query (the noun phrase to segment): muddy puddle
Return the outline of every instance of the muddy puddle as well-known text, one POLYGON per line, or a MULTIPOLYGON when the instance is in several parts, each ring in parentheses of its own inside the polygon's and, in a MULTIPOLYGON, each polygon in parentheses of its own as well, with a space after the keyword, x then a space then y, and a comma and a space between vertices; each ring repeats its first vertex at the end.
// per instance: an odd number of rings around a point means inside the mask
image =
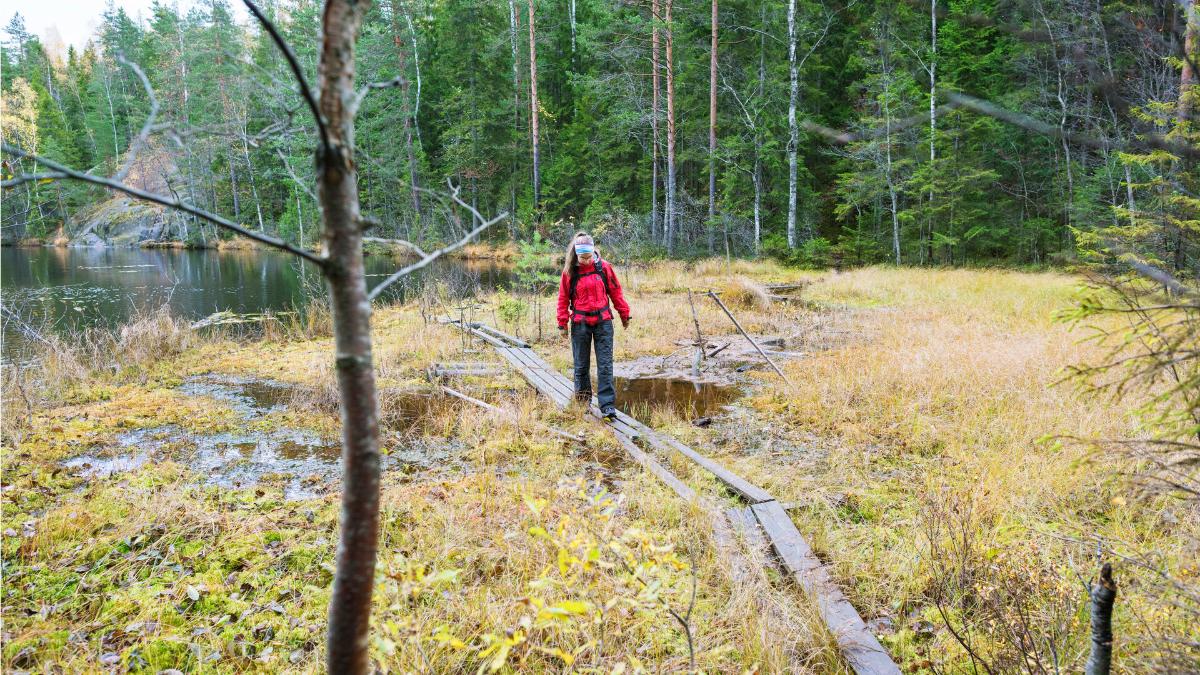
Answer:
POLYGON ((644 377, 614 377, 617 396, 617 407, 635 417, 655 409, 666 408, 682 418, 691 420, 721 413, 724 407, 735 400, 743 393, 737 386, 678 378, 644 377))
MULTIPOLYGON (((194 434, 174 425, 130 431, 119 436, 116 445, 102 453, 79 456, 65 462, 64 466, 86 477, 102 478, 136 469, 149 462, 165 460, 180 462, 203 477, 205 483, 230 489, 259 485, 282 489, 283 499, 294 500, 318 496, 333 488, 340 475, 340 439, 324 438, 310 431, 283 427, 263 431, 246 429, 218 434, 194 434)), ((292 393, 291 385, 247 378, 206 376, 188 379, 178 390, 188 395, 213 398, 230 406, 249 422, 284 408, 292 393)), ((383 469, 413 474, 432 469, 454 466, 463 453, 457 445, 442 443, 437 446, 419 441, 405 439, 395 450, 386 451, 382 459, 383 469)), ((419 405, 396 406, 415 418, 419 414, 419 405)))

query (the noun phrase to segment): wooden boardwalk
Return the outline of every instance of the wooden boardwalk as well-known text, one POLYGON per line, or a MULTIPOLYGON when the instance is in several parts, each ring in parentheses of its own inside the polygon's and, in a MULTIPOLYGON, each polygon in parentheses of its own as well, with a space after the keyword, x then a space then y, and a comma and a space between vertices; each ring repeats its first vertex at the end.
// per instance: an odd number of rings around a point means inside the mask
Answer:
MULTIPOLYGON (((619 411, 615 419, 606 420, 606 424, 631 457, 661 480, 683 499, 696 505, 709 515, 716 541, 723 548, 737 547, 730 533, 737 530, 748 544, 764 540, 775 553, 784 570, 797 582, 812 601, 837 643, 848 665, 858 674, 899 674, 900 670, 832 579, 828 571, 799 532, 783 507, 770 493, 670 436, 656 432, 634 418, 619 411), (745 506, 719 509, 680 480, 643 447, 667 456, 678 453, 712 474, 745 506)), ((539 392, 564 409, 573 399, 573 383, 534 352, 528 344, 482 323, 463 323, 450 319, 443 319, 489 344, 539 392)), ((595 417, 603 419, 593 397, 590 410, 595 417)))

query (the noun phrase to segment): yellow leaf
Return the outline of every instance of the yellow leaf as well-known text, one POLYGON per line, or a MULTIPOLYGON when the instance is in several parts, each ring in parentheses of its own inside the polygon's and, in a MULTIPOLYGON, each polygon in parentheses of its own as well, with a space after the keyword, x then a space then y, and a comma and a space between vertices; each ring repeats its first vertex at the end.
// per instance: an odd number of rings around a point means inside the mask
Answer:
POLYGON ((574 656, 558 648, 547 648, 534 646, 534 650, 559 658, 567 666, 573 665, 575 658, 574 656))
POLYGON ((547 531, 543 527, 539 526, 533 526, 528 529, 528 533, 532 536, 536 538, 541 538, 545 539, 550 540, 550 537, 547 531))
POLYGON ((522 498, 525 504, 535 515, 539 515, 548 502, 546 499, 540 498, 536 498, 523 493, 522 498))
POLYGON ((587 612, 588 606, 586 602, 575 600, 566 600, 554 606, 572 614, 583 614, 587 612))

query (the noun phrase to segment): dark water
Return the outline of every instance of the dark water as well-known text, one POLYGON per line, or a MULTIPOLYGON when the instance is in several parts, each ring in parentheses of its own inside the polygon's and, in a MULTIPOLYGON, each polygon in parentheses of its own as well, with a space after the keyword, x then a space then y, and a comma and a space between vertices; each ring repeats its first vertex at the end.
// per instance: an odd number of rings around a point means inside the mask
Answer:
MULTIPOLYGON (((302 310, 313 297, 323 297, 324 290, 319 273, 312 265, 285 254, 267 251, 190 251, 126 248, 5 248, 0 249, 0 296, 4 309, 4 358, 11 358, 27 339, 14 316, 29 325, 56 330, 76 330, 87 327, 120 325, 136 313, 153 310, 167 303, 175 315, 196 320, 224 310, 242 314, 302 310)), ((441 260, 391 286, 380 302, 405 301, 431 281, 443 282, 452 297, 467 297, 482 289, 509 288, 514 277, 511 268, 496 265, 441 260)), ((366 257, 368 287, 374 287, 399 267, 396 261, 385 256, 366 257)))
POLYGON ((617 397, 617 407, 628 414, 635 416, 643 416, 649 410, 659 407, 666 407, 679 416, 689 420, 719 413, 723 406, 736 400, 742 392, 736 387, 684 380, 647 377, 639 378, 616 377, 614 381, 617 397))

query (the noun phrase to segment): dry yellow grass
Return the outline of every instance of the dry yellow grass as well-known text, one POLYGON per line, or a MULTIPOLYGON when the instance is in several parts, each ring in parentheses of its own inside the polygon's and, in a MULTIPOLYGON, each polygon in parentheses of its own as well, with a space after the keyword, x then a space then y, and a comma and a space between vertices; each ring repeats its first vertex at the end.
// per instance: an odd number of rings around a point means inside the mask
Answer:
MULTIPOLYGON (((1067 668, 1079 664, 1082 594, 1074 574, 1091 576, 1093 545, 1069 540, 1097 535, 1158 550, 1170 570, 1195 561, 1186 544, 1197 531, 1196 516, 1156 498, 1128 498, 1119 467, 1091 464, 1083 447, 1044 440, 1047 435, 1127 435, 1133 431, 1129 405, 1082 399, 1056 383, 1063 367, 1095 356, 1053 313, 1069 305, 1076 279, 1064 275, 982 271, 867 269, 837 275, 793 272, 769 263, 714 262, 619 268, 635 321, 617 336, 618 359, 667 354, 695 335, 686 290, 722 289, 740 275, 755 284, 820 279, 801 294, 822 310, 781 303, 734 309, 748 331, 797 336, 807 358, 784 362, 787 383, 764 371, 749 374, 756 386, 739 411, 703 430, 661 409, 649 420, 797 505, 792 514, 864 616, 892 621, 882 638, 907 668, 962 667, 967 663, 930 604, 946 574, 964 571, 963 561, 940 553, 946 526, 962 524, 986 565, 969 572, 1021 585, 1042 628, 1064 625, 1067 668)), ((16 431, 5 426, 5 520, 37 519, 32 540, 4 539, 4 558, 31 587, 6 601, 4 663, 85 669, 100 656, 100 634, 153 620, 160 633, 125 632, 116 653, 171 668, 190 642, 221 656, 214 670, 318 669, 337 511, 332 496, 295 506, 252 492, 197 489, 183 466, 145 466, 127 479, 88 484, 54 471, 61 459, 127 428, 156 425, 156 409, 171 408, 170 422, 215 430, 230 422, 219 406, 200 412, 168 391, 185 375, 213 372, 270 378, 300 385, 293 410, 268 420, 334 433, 332 350, 327 323, 318 315, 309 326, 282 322, 259 341, 194 336, 164 323, 143 325, 117 341, 133 364, 122 373, 87 371, 16 431), (75 604, 32 619, 20 610, 62 602, 51 596, 75 569, 150 532, 173 543, 189 561, 190 576, 130 563, 98 570, 75 604), (95 644, 55 641, 60 631, 79 630, 81 611, 99 619, 95 644), (273 601, 287 610, 227 620, 212 632, 193 637, 192 629, 273 601), (187 587, 203 588, 201 600, 189 604, 187 587), (234 558, 245 566, 226 584, 234 558)), ((467 460, 461 471, 389 476, 385 489, 374 657, 389 670, 471 671, 495 657, 500 641, 522 635, 505 659, 510 668, 557 672, 571 659, 578 669, 683 669, 688 661, 682 630, 617 567, 562 571, 559 550, 584 552, 595 542, 652 542, 696 567, 698 665, 710 672, 830 672, 839 664, 805 600, 774 578, 734 585, 715 556, 705 522, 650 477, 620 463, 622 503, 611 509, 581 493, 578 482, 621 453, 596 425, 545 404, 512 375, 462 383, 471 393, 519 412, 516 422, 436 397, 414 431, 385 430, 389 453, 419 439, 460 444, 467 460), (534 420, 590 436, 586 450, 544 438, 534 420), (557 606, 567 620, 548 619, 543 609, 557 606)), ((456 330, 424 321, 415 304, 378 310, 373 324, 380 388, 401 391, 425 387, 422 371, 433 362, 490 359, 490 352, 466 353, 456 330)), ((1118 629, 1130 633, 1136 620, 1156 630, 1178 619, 1134 587, 1122 590, 1118 629)), ((658 565, 665 601, 678 608, 690 589, 690 576, 663 553, 658 565)), ((695 308, 704 335, 740 340, 712 300, 696 297, 695 308)), ((553 329, 552 297, 544 297, 542 355, 565 370, 571 357, 553 329)), ((719 494, 711 477, 673 457, 672 470, 705 495, 719 494)), ((1118 664, 1134 665, 1138 653, 1119 640, 1118 664)), ((62 356, 60 372, 89 369, 62 356)), ((520 334, 536 335, 532 311, 520 334)), ((984 593, 978 615, 996 609, 984 593)), ((491 320, 485 307, 473 319, 491 320)))
MULTIPOLYGON (((838 660, 807 606, 761 579, 735 587, 714 550, 706 522, 651 478, 619 459, 619 450, 598 425, 571 411, 553 412, 512 377, 496 382, 472 381, 458 385, 519 413, 516 422, 434 396, 414 431, 385 428, 384 451, 391 454, 423 441, 462 447, 460 468, 386 477, 382 502, 380 566, 371 654, 386 672, 476 670, 497 658, 507 671, 557 672, 570 663, 585 670, 684 670, 689 664, 684 631, 665 610, 686 610, 695 567, 696 605, 691 619, 697 666, 708 671, 829 672, 838 660), (532 422, 535 418, 590 437, 585 449, 546 439, 532 422), (595 498, 599 478, 619 480, 617 500, 595 498), (614 473, 601 477, 597 461, 614 473)), ((225 432, 240 423, 222 402, 180 395, 174 388, 185 376, 210 373, 267 378, 298 384, 293 409, 258 420, 257 425, 285 424, 336 435, 330 338, 301 338, 303 326, 271 328, 260 341, 190 334, 172 323, 125 331, 129 368, 124 374, 92 369, 78 353, 76 386, 32 415, 19 429, 6 428, 3 461, 5 522, 29 522, 33 536, 3 538, 6 570, 25 585, 5 599, 6 668, 86 670, 101 662, 154 671, 174 667, 227 671, 319 671, 336 527, 336 494, 287 504, 271 482, 239 491, 203 487, 185 465, 162 460, 109 479, 85 480, 60 470, 59 462, 81 452, 104 451, 122 431, 173 424, 195 433, 225 432), (76 642, 57 639, 73 630, 84 637, 76 642), (61 597, 62 584, 80 591, 61 597)), ((459 358, 459 335, 445 325, 425 324, 414 306, 380 309, 375 319, 380 389, 422 387, 421 372, 430 362, 459 358)))

